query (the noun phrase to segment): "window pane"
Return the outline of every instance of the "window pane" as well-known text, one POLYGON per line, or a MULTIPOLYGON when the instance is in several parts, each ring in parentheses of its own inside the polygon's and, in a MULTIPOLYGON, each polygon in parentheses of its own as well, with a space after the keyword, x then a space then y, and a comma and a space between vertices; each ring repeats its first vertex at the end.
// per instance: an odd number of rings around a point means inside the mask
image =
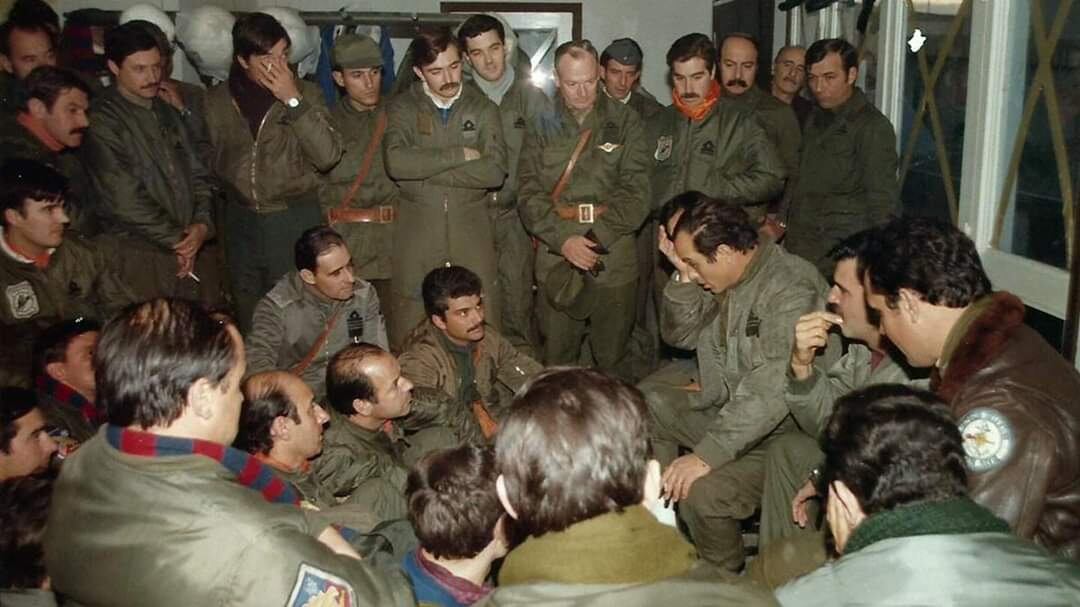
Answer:
POLYGON ((933 130, 929 107, 923 113, 917 140, 911 140, 917 112, 928 87, 919 66, 919 55, 924 56, 929 73, 944 52, 947 57, 934 86, 933 93, 943 133, 942 140, 951 173, 954 195, 959 197, 961 179, 971 22, 969 13, 949 49, 945 46, 960 3, 936 3, 918 2, 913 17, 914 27, 921 30, 927 41, 917 53, 907 51, 906 56, 901 151, 901 159, 913 147, 912 158, 906 174, 901 176, 903 185, 901 196, 905 214, 931 217, 951 221, 942 162, 933 130))
MULTIPOLYGON (((1065 141, 1067 166, 1071 174, 1075 195, 1077 177, 1080 172, 1080 43, 1080 11, 1075 3, 1069 12, 1062 36, 1052 57, 1051 66, 1060 108, 1060 115, 1056 125, 1052 123, 1044 94, 1037 104, 1028 131, 1019 134, 1024 140, 1013 202, 1008 211, 1000 243, 1000 249, 1065 269, 1067 248, 1063 211, 1062 190, 1057 158, 1053 149, 1052 128, 1060 128, 1065 141)), ((1039 62, 1034 29, 1029 23, 1027 33, 1017 31, 1014 35, 1026 35, 1028 41, 1024 95, 1010 99, 1010 107, 1019 120, 1039 62)), ((1041 3, 1046 32, 1050 29, 1061 2, 1057 0, 1048 0, 1041 3)))

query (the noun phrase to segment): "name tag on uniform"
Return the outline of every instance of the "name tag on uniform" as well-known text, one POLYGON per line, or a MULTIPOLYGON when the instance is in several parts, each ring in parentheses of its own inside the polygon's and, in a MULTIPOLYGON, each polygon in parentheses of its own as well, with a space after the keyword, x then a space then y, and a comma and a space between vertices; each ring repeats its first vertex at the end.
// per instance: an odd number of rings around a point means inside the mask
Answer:
POLYGON ((616 144, 611 142, 608 142, 596 147, 607 153, 610 153, 622 147, 622 144, 616 144))
POLYGON ((354 310, 349 315, 347 319, 347 324, 349 339, 354 344, 358 344, 363 341, 364 325, 365 325, 363 317, 361 316, 359 312, 354 310))
POLYGON ((434 131, 434 124, 431 116, 428 112, 420 111, 417 116, 417 129, 420 135, 433 135, 434 131))
POLYGON ((760 331, 761 319, 755 314, 752 311, 746 323, 746 337, 760 337, 760 331))
POLYGON ((654 159, 661 162, 665 161, 670 158, 673 146, 673 137, 668 135, 658 137, 656 149, 654 153, 654 159))

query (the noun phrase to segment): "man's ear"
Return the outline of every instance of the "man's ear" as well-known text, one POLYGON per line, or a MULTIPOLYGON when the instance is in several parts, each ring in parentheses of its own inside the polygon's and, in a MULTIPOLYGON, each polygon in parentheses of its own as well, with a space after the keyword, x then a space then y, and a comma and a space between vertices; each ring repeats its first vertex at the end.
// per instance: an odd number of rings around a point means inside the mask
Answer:
POLYGON ((422 81, 424 80, 422 71, 419 67, 413 66, 413 69, 414 73, 418 79, 422 81))
POLYGON ((64 363, 57 361, 46 364, 44 369, 45 373, 51 378, 61 383, 66 383, 67 375, 66 365, 64 363))
POLYGON ((48 113, 48 109, 44 102, 36 98, 30 98, 27 103, 28 110, 31 116, 39 120, 43 119, 48 113))
POLYGON ((432 314, 430 317, 432 323, 439 329, 446 332, 447 326, 446 322, 441 315, 437 314, 432 314))
POLYGON ((733 248, 725 244, 722 244, 717 246, 714 253, 717 259, 729 257, 735 252, 733 248))
POLYGON ((374 407, 373 403, 364 399, 354 399, 352 405, 355 413, 363 416, 368 417, 372 415, 374 407))
POLYGON ((305 269, 299 270, 299 275, 302 281, 307 284, 314 286, 316 281, 315 280, 315 274, 311 270, 305 269))
POLYGON ((242 57, 236 54, 235 58, 239 65, 245 70, 249 69, 249 62, 242 57))
POLYGON ((334 81, 339 87, 344 88, 345 84, 342 71, 334 70, 331 74, 334 81))
POLYGON ((120 70, 119 66, 115 62, 111 60, 107 60, 107 66, 110 72, 112 73, 114 77, 117 76, 120 70))
POLYGON ((8 56, 4 54, 0 54, 0 69, 9 74, 14 74, 13 65, 8 56))
POLYGON ((218 390, 207 378, 199 378, 189 387, 187 395, 187 404, 195 414, 199 418, 204 421, 208 421, 213 418, 215 413, 214 406, 215 399, 212 392, 218 390))
POLYGON ((907 315, 910 322, 917 323, 919 319, 923 300, 917 293, 909 289, 901 288, 898 293, 898 307, 903 314, 907 315))
POLYGON ((496 480, 496 490, 500 501, 504 508, 511 518, 517 520, 519 517, 514 508, 510 502, 505 484, 504 476, 501 473, 496 480))
POLYGON ((852 85, 857 81, 858 75, 858 67, 853 67, 848 70, 847 75, 847 84, 852 85))
POLYGON ((272 439, 288 440, 289 436, 289 425, 285 416, 278 416, 272 422, 270 430, 270 435, 272 439))

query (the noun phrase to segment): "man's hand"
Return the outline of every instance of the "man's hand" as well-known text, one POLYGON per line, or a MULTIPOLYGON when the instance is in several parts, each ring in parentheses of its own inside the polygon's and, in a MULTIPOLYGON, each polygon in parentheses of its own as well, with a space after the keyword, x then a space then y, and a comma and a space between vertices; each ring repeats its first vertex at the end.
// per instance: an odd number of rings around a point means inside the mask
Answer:
POLYGON ((688 266, 678 255, 675 249, 673 241, 668 236, 665 227, 661 225, 658 228, 658 248, 661 252, 678 272, 683 282, 689 282, 688 275, 688 266))
POLYGON ((294 75, 284 58, 274 57, 259 61, 259 67, 256 71, 258 83, 272 93, 275 98, 283 103, 293 98, 300 98, 300 93, 294 75))
POLYGON ((178 254, 175 255, 177 262, 177 267, 176 278, 182 278, 186 277, 193 272, 195 259, 194 256, 189 257, 178 254))
POLYGON ((464 147, 464 156, 466 161, 470 161, 477 160, 481 158, 481 153, 477 150, 473 148, 468 147, 464 147))
POLYGON ((805 528, 809 523, 809 516, 807 510, 807 502, 817 497, 816 487, 812 481, 807 481, 805 485, 798 491, 792 502, 792 511, 793 521, 801 528, 805 528))
POLYGON ((843 318, 838 315, 824 311, 818 311, 801 316, 798 320, 795 327, 795 338, 790 362, 792 373, 797 379, 802 380, 809 378, 812 373, 812 365, 819 349, 826 347, 828 338, 828 332, 833 325, 843 324, 843 318))
POLYGON ((599 255, 592 249, 592 241, 583 236, 574 235, 568 238, 563 244, 561 248, 561 254, 574 266, 584 271, 589 271, 594 267, 599 259, 599 255))
POLYGON ((208 232, 208 226, 201 223, 196 223, 188 226, 182 234, 179 242, 173 246, 173 251, 182 256, 194 258, 204 243, 208 232))
POLYGON ((158 94, 160 98, 172 106, 178 111, 183 112, 186 108, 183 99, 175 82, 167 79, 163 79, 160 84, 158 94))
POLYGON ((688 496, 693 483, 710 472, 712 468, 696 454, 688 454, 675 459, 663 473, 662 478, 663 495, 674 502, 685 500, 688 496))

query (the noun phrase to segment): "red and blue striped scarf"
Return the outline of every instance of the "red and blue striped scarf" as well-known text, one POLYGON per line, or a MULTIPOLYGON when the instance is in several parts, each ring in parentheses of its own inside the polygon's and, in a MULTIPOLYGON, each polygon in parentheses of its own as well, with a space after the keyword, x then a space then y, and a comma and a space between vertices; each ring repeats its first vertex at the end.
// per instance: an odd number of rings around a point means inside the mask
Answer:
POLYGON ((224 445, 202 440, 162 436, 109 424, 106 428, 106 437, 110 445, 124 453, 137 456, 156 457, 199 455, 213 459, 235 474, 237 482, 261 493, 267 502, 300 505, 300 496, 294 488, 274 474, 271 469, 246 452, 224 445))
POLYGON ((79 410, 84 418, 95 428, 106 422, 104 412, 96 407, 94 403, 85 398, 71 387, 47 375, 42 374, 38 376, 35 383, 38 391, 53 398, 59 402, 79 410))

